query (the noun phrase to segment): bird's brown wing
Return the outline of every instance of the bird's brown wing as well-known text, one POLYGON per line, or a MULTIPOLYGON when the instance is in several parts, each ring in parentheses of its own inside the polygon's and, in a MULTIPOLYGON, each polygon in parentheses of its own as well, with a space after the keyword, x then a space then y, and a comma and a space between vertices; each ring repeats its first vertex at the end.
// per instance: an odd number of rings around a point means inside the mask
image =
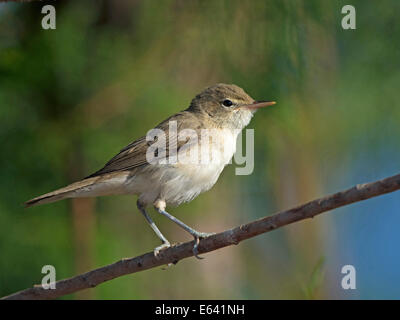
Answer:
POLYGON ((109 160, 103 168, 97 171, 86 178, 98 176, 108 173, 119 171, 124 171, 132 169, 146 164, 146 151, 148 146, 145 137, 141 137, 124 148, 115 156, 110 160, 109 160))
MULTIPOLYGON (((148 147, 152 145, 153 141, 147 141, 145 136, 134 141, 120 151, 119 153, 106 163, 104 167, 91 175, 86 178, 88 178, 112 172, 132 170, 139 167, 149 165, 149 164, 146 158, 146 154, 148 147)), ((200 126, 199 120, 194 116, 188 115, 186 111, 183 111, 172 116, 161 123, 155 128, 160 129, 165 133, 166 141, 167 140, 165 154, 167 158, 169 155, 169 150, 173 148, 179 148, 187 143, 187 141, 176 141, 179 139, 169 139, 169 125, 170 121, 177 121, 177 128, 178 132, 183 129, 189 128, 197 130, 200 126), (185 121, 181 120, 185 119, 185 121)), ((162 152, 161 148, 159 148, 158 152, 162 152)))

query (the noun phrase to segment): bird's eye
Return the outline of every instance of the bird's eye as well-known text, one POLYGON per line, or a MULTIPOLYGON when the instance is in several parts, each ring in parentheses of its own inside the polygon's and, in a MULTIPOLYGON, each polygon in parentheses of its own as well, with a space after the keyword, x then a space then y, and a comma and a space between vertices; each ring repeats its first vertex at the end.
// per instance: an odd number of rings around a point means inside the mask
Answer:
POLYGON ((231 100, 225 99, 227 100, 224 100, 222 104, 227 107, 229 107, 233 105, 233 102, 231 100))

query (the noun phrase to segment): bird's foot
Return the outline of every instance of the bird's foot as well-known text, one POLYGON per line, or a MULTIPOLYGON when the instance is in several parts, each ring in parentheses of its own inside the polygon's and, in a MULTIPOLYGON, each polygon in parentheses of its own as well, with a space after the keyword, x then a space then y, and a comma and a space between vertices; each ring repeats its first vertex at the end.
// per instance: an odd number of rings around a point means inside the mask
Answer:
POLYGON ((159 258, 160 251, 163 250, 167 249, 167 248, 171 247, 170 243, 168 242, 164 242, 163 244, 159 246, 154 249, 154 256, 157 258, 159 258))
POLYGON ((198 232, 197 231, 191 235, 195 236, 194 237, 195 241, 195 243, 192 250, 195 257, 200 260, 205 258, 199 256, 198 253, 198 246, 200 242, 200 240, 206 238, 215 234, 216 233, 212 233, 198 232))

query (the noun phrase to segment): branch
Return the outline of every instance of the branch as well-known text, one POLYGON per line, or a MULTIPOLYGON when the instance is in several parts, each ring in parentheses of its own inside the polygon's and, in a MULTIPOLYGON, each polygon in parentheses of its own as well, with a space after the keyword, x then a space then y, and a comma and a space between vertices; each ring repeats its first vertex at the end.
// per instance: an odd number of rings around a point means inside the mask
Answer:
MULTIPOLYGON (((360 201, 395 191, 400 189, 400 174, 382 180, 365 184, 361 184, 347 190, 314 200, 289 210, 280 212, 214 235, 200 241, 199 248, 199 253, 209 252, 238 243, 242 241, 298 221, 313 217, 324 212, 360 201)), ((92 288, 106 281, 125 275, 142 271, 171 263, 175 264, 182 259, 193 256, 192 248, 195 242, 191 241, 173 246, 160 252, 160 256, 156 258, 152 252, 133 258, 127 258, 106 266, 88 272, 68 279, 61 280, 56 282, 56 289, 43 289, 41 285, 36 285, 32 288, 26 289, 2 298, 3 299, 52 299, 88 288, 92 288)))

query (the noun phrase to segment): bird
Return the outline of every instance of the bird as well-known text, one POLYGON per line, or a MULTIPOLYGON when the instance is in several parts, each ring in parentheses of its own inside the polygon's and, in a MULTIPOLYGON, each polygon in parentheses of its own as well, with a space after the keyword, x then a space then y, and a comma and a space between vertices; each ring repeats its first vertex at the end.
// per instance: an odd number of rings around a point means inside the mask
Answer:
POLYGON ((236 150, 236 139, 240 132, 247 126, 258 109, 274 105, 276 101, 256 101, 237 85, 219 83, 208 87, 194 97, 188 108, 169 117, 143 136, 126 146, 99 170, 81 180, 67 186, 34 198, 25 202, 26 207, 50 203, 69 198, 92 197, 121 194, 137 195, 137 207, 162 243, 154 249, 154 256, 159 257, 161 251, 171 246, 170 242, 166 239, 147 212, 147 207, 152 205, 158 213, 168 218, 194 237, 193 253, 199 260, 198 247, 200 240, 208 237, 214 233, 198 232, 165 210, 169 206, 175 207, 181 204, 192 200, 202 193, 211 189, 218 179, 225 166, 229 164, 236 150))

